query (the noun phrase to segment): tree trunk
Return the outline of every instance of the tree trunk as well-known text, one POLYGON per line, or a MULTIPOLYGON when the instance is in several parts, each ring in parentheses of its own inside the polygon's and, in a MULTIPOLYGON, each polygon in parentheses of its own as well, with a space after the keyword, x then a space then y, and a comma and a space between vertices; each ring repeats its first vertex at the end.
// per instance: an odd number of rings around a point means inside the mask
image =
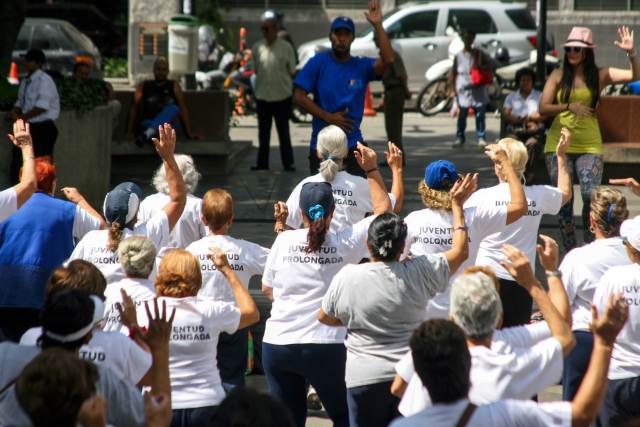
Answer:
POLYGON ((26 6, 26 0, 0 0, 0 78, 4 78, 8 75, 11 62, 13 49, 19 32, 25 18, 26 6))

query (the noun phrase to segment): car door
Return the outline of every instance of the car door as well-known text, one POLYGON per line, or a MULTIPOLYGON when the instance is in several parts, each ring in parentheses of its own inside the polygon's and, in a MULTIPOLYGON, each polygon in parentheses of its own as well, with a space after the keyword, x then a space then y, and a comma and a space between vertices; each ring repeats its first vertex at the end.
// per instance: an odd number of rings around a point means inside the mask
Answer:
POLYGON ((490 43, 495 43, 499 45, 503 42, 497 37, 498 29, 495 22, 487 11, 479 8, 451 8, 448 10, 447 23, 447 31, 450 32, 451 30, 458 31, 465 29, 474 31, 476 35, 475 45, 487 51, 486 45, 490 43))
POLYGON ((448 37, 436 36, 438 25, 439 9, 433 9, 411 12, 401 17, 387 27, 387 31, 392 41, 393 46, 402 57, 408 76, 409 86, 412 92, 417 92, 424 83, 424 75, 428 67, 447 56, 448 37))

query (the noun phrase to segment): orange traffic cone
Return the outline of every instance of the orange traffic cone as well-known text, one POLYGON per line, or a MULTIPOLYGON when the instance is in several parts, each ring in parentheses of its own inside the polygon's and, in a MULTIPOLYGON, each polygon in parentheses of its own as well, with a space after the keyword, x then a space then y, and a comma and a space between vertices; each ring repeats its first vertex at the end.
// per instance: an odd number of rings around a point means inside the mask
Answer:
POLYGON ((239 31, 240 40, 239 43, 239 48, 240 52, 243 52, 246 48, 246 39, 247 31, 245 27, 241 27, 239 31))
POLYGON ((17 64, 14 62, 11 63, 10 71, 8 79, 9 83, 14 84, 12 85, 17 85, 19 84, 19 80, 18 69, 17 64))
POLYGON ((368 85, 366 91, 365 95, 364 112, 364 116, 376 116, 377 113, 373 108, 372 96, 370 91, 370 87, 368 85))

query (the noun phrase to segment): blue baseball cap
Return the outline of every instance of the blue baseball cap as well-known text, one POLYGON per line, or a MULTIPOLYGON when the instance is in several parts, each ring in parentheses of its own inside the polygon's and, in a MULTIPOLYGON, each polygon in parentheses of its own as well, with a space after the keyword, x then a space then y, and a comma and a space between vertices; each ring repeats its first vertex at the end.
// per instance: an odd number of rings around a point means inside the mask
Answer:
POLYGON ((435 190, 449 190, 458 179, 458 175, 456 167, 452 162, 445 160, 438 160, 429 164, 425 169, 424 178, 425 184, 429 187, 435 190))
POLYGON ((326 182, 308 182, 303 185, 300 192, 299 201, 299 206, 301 210, 310 220, 314 221, 320 218, 327 216, 333 207, 335 203, 331 184, 326 182))
POLYGON ((355 34, 355 26, 353 21, 349 17, 343 16, 339 16, 332 21, 331 28, 331 33, 339 29, 346 29, 355 34))
POLYGON ((103 209, 106 220, 109 224, 117 222, 124 226, 128 224, 136 218, 142 197, 143 193, 140 187, 136 184, 132 182, 123 182, 117 186, 106 195, 104 202, 103 209))

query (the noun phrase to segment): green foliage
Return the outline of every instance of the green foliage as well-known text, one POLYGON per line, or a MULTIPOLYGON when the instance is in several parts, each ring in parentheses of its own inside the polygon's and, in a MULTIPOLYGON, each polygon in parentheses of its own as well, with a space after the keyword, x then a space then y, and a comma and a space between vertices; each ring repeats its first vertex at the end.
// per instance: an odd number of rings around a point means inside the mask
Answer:
POLYGON ((104 58, 104 76, 110 78, 122 78, 128 76, 128 63, 127 59, 121 58, 104 58))
POLYGON ((89 79, 84 81, 80 81, 70 78, 64 78, 56 80, 56 84, 60 98, 60 106, 62 110, 75 110, 80 113, 84 113, 92 110, 95 108, 108 102, 108 89, 106 84, 103 80, 89 79))

